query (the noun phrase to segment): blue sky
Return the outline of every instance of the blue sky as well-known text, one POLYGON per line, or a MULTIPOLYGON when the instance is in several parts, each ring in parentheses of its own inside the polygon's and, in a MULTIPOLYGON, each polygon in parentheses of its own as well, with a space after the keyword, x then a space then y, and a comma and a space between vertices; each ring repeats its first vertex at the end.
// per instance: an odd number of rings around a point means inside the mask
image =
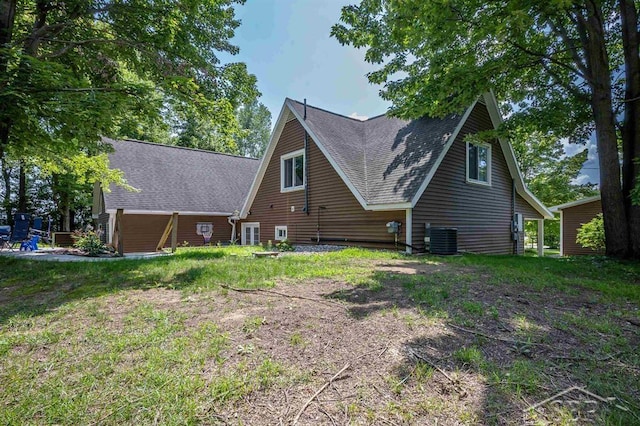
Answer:
MULTIPOLYGON (((379 97, 380 86, 369 84, 366 72, 374 71, 376 67, 364 61, 364 51, 347 46, 341 46, 336 39, 330 37, 331 26, 339 21, 341 9, 345 5, 358 3, 358 0, 248 0, 244 5, 236 6, 236 15, 242 22, 231 42, 240 47, 240 53, 234 56, 220 55, 223 62, 236 61, 245 62, 250 73, 257 76, 259 89, 262 94, 260 101, 270 109, 274 124, 286 96, 301 101, 306 97, 308 104, 346 115, 365 118, 384 113, 390 104, 379 97)), ((589 140, 589 159, 577 181, 578 183, 599 182, 595 144, 589 140)), ((568 154, 574 154, 582 146, 567 146, 568 154)))
POLYGON ((336 39, 330 37, 331 26, 339 21, 341 7, 358 1, 332 0, 248 0, 245 5, 236 7, 236 15, 242 22, 232 42, 240 47, 240 53, 232 58, 222 58, 246 62, 249 72, 258 77, 258 87, 262 94, 261 100, 269 109, 275 122, 286 96, 301 101, 306 97, 309 104, 347 115, 354 113, 364 116, 374 116, 385 112, 389 104, 378 96, 379 87, 369 84, 365 74, 376 68, 364 62, 364 51, 340 45, 336 39))

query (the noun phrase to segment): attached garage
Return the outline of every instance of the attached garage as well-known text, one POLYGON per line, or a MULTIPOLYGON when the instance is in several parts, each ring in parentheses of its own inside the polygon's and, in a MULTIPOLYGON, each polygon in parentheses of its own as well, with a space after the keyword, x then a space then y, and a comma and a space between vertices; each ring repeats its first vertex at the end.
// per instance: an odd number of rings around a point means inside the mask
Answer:
POLYGON ((597 215, 602 212, 601 199, 599 195, 556 206, 549 208, 553 212, 559 212, 561 227, 560 231, 561 237, 561 255, 565 256, 578 255, 585 255, 602 254, 589 248, 584 248, 576 242, 578 230, 582 225, 592 220, 597 215))
MULTIPOLYGON (((132 140, 118 141, 104 138, 104 142, 109 143, 115 150, 109 155, 110 167, 123 170, 126 182, 137 190, 131 191, 113 185, 106 192, 96 183, 93 196, 93 216, 107 243, 115 243, 115 232, 118 227, 124 252, 149 252, 157 249, 169 224, 174 223, 174 214, 177 213, 177 243, 192 246, 203 246, 207 237, 211 243, 227 243, 235 238, 233 227, 256 172, 259 162, 255 159, 205 151, 132 140)), ((165 238, 160 247, 170 247, 171 238, 165 238)))

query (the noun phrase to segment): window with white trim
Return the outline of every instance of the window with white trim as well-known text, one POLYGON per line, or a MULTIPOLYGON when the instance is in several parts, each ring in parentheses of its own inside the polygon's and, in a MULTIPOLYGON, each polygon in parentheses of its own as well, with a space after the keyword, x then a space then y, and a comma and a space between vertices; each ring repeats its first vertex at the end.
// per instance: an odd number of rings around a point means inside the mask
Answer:
POLYGON ((282 241, 287 240, 287 235, 288 237, 287 230, 287 226, 276 226, 275 229, 275 240, 278 241, 282 241))
POLYGON ((469 182, 487 185, 491 185, 491 145, 482 143, 471 142, 467 141, 467 181, 469 182))
POLYGON ((304 150, 300 150, 281 156, 281 191, 284 192, 303 189, 305 184, 304 177, 305 159, 304 150))

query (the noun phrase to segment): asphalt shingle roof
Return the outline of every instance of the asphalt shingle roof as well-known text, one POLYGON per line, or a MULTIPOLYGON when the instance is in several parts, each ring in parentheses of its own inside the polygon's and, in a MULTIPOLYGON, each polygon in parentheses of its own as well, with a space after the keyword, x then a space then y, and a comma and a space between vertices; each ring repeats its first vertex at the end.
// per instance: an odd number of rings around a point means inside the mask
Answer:
MULTIPOLYGON (((332 158, 343 171, 364 200, 369 204, 381 204, 410 202, 425 179, 434 167, 450 136, 460 122, 462 116, 458 114, 450 115, 442 119, 425 117, 415 120, 404 120, 383 115, 361 121, 307 105, 307 118, 306 123, 312 132, 317 136, 332 158)), ((289 103, 300 116, 304 116, 304 104, 288 98, 289 103)))
POLYGON ((120 208, 132 210, 225 213, 231 213, 241 209, 259 166, 259 160, 255 159, 211 152, 139 141, 127 140, 121 141, 103 138, 114 147, 114 152, 109 155, 110 167, 122 170, 128 184, 140 190, 140 192, 131 192, 119 187, 111 186, 111 191, 104 194, 106 209, 116 209, 120 208))

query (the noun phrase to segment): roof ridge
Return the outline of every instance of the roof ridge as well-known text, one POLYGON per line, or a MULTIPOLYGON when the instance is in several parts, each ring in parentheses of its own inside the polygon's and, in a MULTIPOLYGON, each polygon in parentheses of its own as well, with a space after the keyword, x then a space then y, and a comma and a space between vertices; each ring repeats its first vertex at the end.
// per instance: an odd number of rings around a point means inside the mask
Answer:
POLYGON ((231 157, 260 161, 258 160, 260 159, 252 157, 248 157, 240 155, 208 150, 198 148, 184 147, 182 146, 165 144, 156 142, 146 141, 129 138, 118 139, 108 138, 114 141, 127 142, 131 142, 163 147, 193 151, 226 156, 231 157))
MULTIPOLYGON (((307 104, 307 107, 310 107, 315 109, 321 111, 337 116, 351 120, 360 123, 364 123, 374 118, 378 118, 381 116, 387 115, 385 114, 387 113, 383 113, 370 118, 365 119, 367 120, 362 120, 355 118, 342 114, 331 111, 327 109, 322 108, 307 104)), ((288 98, 286 98, 301 105, 304 105, 304 103, 294 99, 288 98)))

